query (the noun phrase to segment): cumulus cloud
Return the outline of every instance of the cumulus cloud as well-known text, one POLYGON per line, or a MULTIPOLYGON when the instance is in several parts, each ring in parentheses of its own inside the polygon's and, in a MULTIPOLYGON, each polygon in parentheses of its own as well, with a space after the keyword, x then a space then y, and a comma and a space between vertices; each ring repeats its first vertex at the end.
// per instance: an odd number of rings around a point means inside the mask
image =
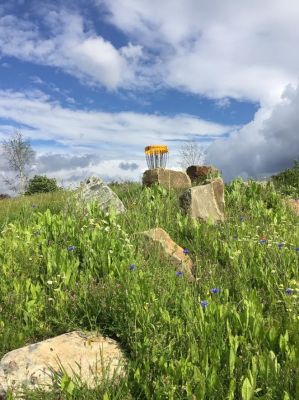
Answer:
POLYGON ((299 3, 295 0, 290 0, 287 7, 282 0, 271 0, 246 2, 213 0, 208 2, 201 0, 163 0, 154 0, 143 2, 132 0, 100 0, 106 4, 109 21, 143 46, 156 52, 157 58, 154 67, 150 65, 153 72, 166 85, 213 98, 232 97, 238 99, 247 99, 264 104, 274 104, 279 98, 286 84, 296 82, 299 68, 299 54, 296 50, 299 39, 298 21, 299 17, 299 3))
POLYGON ((145 114, 130 112, 119 112, 111 113, 94 110, 90 111, 65 107, 54 101, 49 96, 38 90, 21 93, 9 90, 0 90, 0 118, 11 121, 11 125, 0 125, 0 140, 5 138, 9 134, 14 133, 15 127, 20 127, 24 136, 30 138, 34 148, 36 140, 37 162, 36 173, 44 173, 52 177, 56 177, 62 184, 70 185, 74 177, 85 179, 88 175, 97 174, 111 180, 118 180, 139 179, 142 172, 146 167, 144 155, 144 149, 146 145, 163 142, 170 143, 170 160, 175 165, 177 151, 181 144, 180 139, 188 140, 196 136, 209 139, 225 135, 237 127, 209 122, 191 115, 181 114, 172 117, 158 114, 145 114))
POLYGON ((294 160, 299 159, 299 136, 298 132, 299 120, 299 86, 295 87, 287 86, 279 103, 270 110, 261 109, 257 112, 253 121, 234 133, 226 140, 220 140, 216 141, 207 148, 207 160, 221 168, 224 173, 224 177, 228 180, 232 179, 236 176, 241 176, 246 179, 250 177, 256 178, 267 177, 291 166, 294 160))
POLYGON ((121 154, 134 155, 140 153, 147 144, 163 141, 168 138, 177 139, 185 138, 187 139, 196 135, 220 137, 235 128, 233 126, 223 125, 203 120, 191 115, 179 114, 172 117, 156 114, 144 114, 132 112, 118 112, 112 113, 93 110, 92 111, 63 107, 56 101, 52 101, 49 96, 40 91, 33 91, 21 93, 8 90, 0 90, 0 118, 10 119, 15 124, 22 126, 22 132, 32 139, 55 141, 72 149, 81 147, 86 149, 97 148, 102 150, 101 157, 106 158, 107 151, 110 157, 121 154))
POLYGON ((139 58, 142 57, 142 46, 129 44, 119 49, 115 48, 110 42, 105 40, 91 28, 88 30, 81 15, 61 10, 59 12, 51 10, 42 18, 50 33, 48 36, 41 32, 40 27, 31 22, 9 14, 0 17, 0 55, 16 57, 22 60, 44 65, 58 67, 82 80, 90 85, 103 85, 109 89, 115 89, 120 86, 128 85, 134 82, 135 74, 134 66, 139 58))
POLYGON ((122 162, 119 164, 119 168, 127 171, 128 170, 134 171, 135 170, 139 168, 137 167, 139 167, 137 163, 131 162, 122 162))
POLYGON ((95 165, 100 161, 100 156, 96 154, 86 154, 79 156, 75 156, 64 154, 57 154, 47 154, 41 155, 37 158, 36 162, 37 166, 37 172, 42 174, 43 173, 56 172, 60 170, 72 170, 76 168, 84 168, 90 166, 95 165))

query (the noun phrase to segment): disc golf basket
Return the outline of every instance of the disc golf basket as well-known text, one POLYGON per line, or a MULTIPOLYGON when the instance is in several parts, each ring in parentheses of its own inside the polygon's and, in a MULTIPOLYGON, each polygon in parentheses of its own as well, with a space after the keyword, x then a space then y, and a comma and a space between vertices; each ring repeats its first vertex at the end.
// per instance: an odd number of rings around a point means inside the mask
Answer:
POLYGON ((145 147, 145 152, 147 164, 149 169, 160 168, 165 168, 168 160, 168 147, 165 145, 152 145, 145 147))

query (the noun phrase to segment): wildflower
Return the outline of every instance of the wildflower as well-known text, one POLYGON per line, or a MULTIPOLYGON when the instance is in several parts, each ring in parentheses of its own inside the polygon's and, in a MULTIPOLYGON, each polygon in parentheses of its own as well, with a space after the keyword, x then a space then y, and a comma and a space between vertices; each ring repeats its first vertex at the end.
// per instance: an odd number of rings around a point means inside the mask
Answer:
POLYGON ((258 242, 261 244, 267 243, 267 240, 266 239, 262 239, 258 242))
POLYGON ((280 249, 284 246, 284 243, 279 243, 278 246, 279 250, 280 249))
POLYGON ((187 255, 191 252, 186 248, 184 248, 183 251, 184 254, 187 255))
POLYGON ((211 288, 210 291, 212 294, 218 294, 220 291, 220 289, 218 288, 211 288))
POLYGON ((240 216, 240 221, 243 222, 245 218, 242 216, 240 216))
POLYGON ((299 252, 299 247, 297 247, 296 246, 295 251, 299 252))
POLYGON ((203 309, 204 309, 208 306, 208 302, 206 300, 202 300, 200 303, 203 309))
POLYGON ((52 285, 53 283, 53 281, 49 280, 47 282, 48 285, 52 285))
POLYGON ((132 270, 130 271, 135 270, 137 269, 136 265, 133 264, 129 266, 129 270, 132 270))
POLYGON ((72 251, 76 250, 76 246, 72 245, 68 246, 67 250, 68 248, 68 251, 72 251))
POLYGON ((182 276, 183 274, 183 272, 181 271, 177 271, 176 274, 176 276, 182 276))
POLYGON ((285 290, 286 294, 291 295, 293 293, 293 289, 289 288, 288 288, 285 290))

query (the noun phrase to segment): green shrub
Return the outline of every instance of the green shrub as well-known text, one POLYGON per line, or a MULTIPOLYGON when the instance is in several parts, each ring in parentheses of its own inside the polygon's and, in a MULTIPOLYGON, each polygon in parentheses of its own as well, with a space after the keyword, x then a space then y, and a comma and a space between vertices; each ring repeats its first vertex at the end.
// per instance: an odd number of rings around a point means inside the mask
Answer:
POLYGON ((61 189, 57 186, 56 178, 49 178, 45 176, 37 175, 35 175, 31 180, 30 178, 28 185, 27 190, 25 193, 26 195, 30 195, 38 193, 42 193, 53 192, 61 189))
POLYGON ((285 195, 289 195, 298 196, 299 194, 299 163, 298 161, 294 161, 294 166, 278 174, 271 177, 276 189, 280 191, 281 193, 285 195))

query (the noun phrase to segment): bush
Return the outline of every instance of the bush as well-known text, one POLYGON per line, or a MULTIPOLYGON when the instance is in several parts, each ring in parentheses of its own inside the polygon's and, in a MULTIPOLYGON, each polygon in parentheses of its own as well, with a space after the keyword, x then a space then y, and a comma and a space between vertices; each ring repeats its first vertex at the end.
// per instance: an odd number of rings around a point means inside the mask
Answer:
POLYGON ((0 200, 7 199, 11 197, 10 195, 6 194, 0 194, 0 200))
POLYGON ((272 182, 273 181, 275 188, 281 192, 282 194, 287 195, 297 196, 299 193, 299 163, 298 161, 294 161, 294 166, 278 174, 271 177, 272 182))
POLYGON ((45 176, 37 175, 35 175, 31 180, 30 178, 28 185, 27 190, 24 195, 31 195, 36 193, 40 193, 53 192, 61 189, 57 186, 56 178, 49 178, 45 176))

